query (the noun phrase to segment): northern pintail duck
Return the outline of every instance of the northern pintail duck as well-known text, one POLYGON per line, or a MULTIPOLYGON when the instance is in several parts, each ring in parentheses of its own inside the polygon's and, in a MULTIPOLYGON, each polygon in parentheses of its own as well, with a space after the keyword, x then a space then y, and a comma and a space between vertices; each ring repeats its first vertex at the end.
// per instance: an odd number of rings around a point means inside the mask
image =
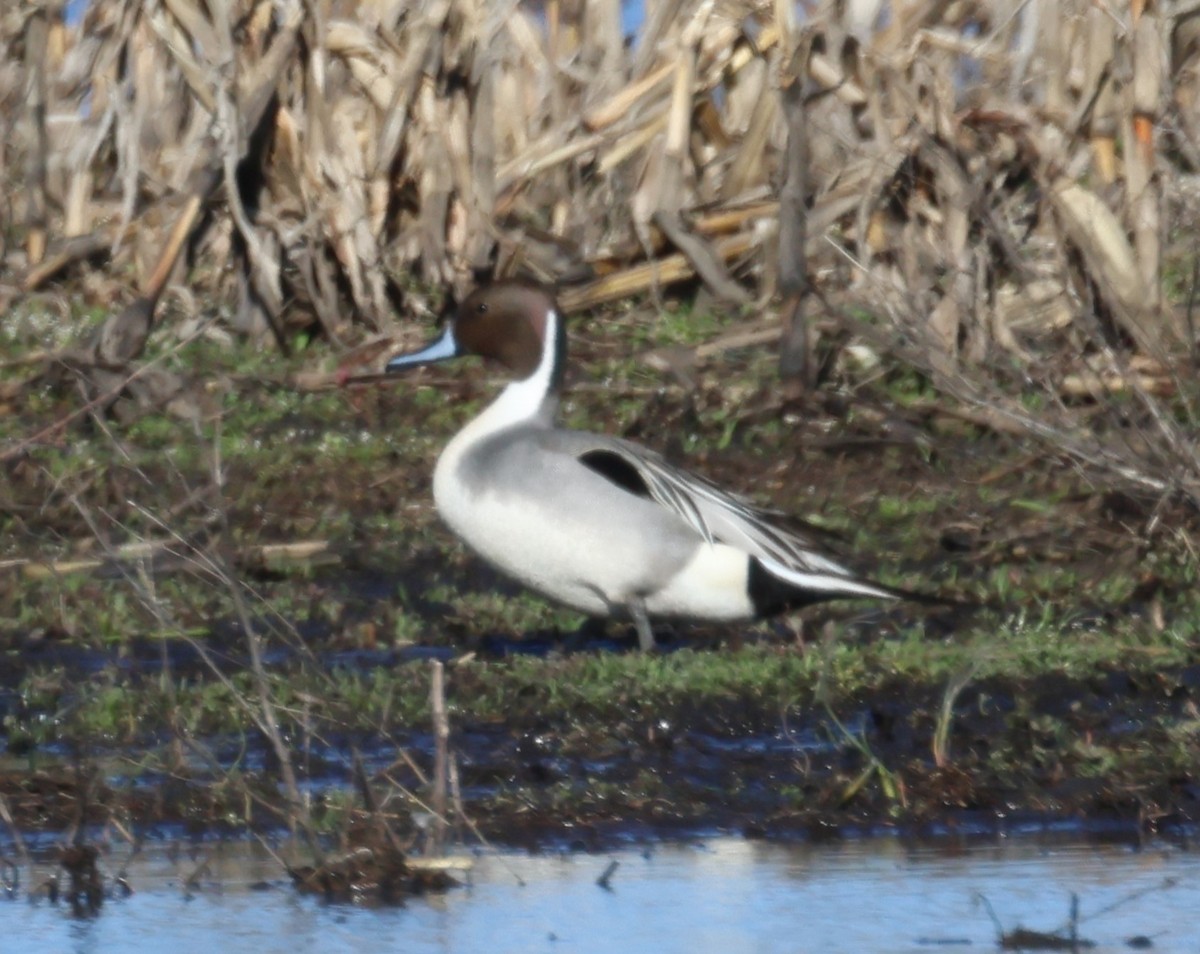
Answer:
POLYGON ((635 623, 642 650, 655 648, 650 617, 735 621, 763 618, 820 601, 846 597, 899 598, 915 596, 860 577, 815 549, 812 541, 778 524, 775 516, 672 464, 657 453, 620 438, 565 429, 555 424, 567 350, 563 319, 551 292, 538 285, 508 280, 479 287, 458 307, 438 338, 418 352, 394 356, 385 367, 391 373, 472 353, 499 362, 516 378, 448 443, 437 463, 432 486, 437 509, 450 528, 489 563, 542 595, 593 616, 625 616, 635 623))

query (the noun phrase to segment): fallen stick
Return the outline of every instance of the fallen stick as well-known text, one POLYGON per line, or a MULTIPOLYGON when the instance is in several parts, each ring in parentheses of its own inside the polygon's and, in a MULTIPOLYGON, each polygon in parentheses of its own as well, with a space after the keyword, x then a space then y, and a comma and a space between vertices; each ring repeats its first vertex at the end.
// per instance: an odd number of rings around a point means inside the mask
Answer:
POLYGON ((124 228, 106 227, 86 235, 76 236, 52 244, 43 260, 29 269, 21 281, 21 290, 27 293, 34 291, 74 263, 108 253, 112 248, 128 239, 135 229, 135 223, 127 223, 124 228))
MULTIPOLYGON (((696 271, 691 261, 682 253, 676 253, 605 276, 586 285, 564 291, 560 296, 560 303, 565 310, 570 311, 597 306, 648 290, 658 285, 668 285, 694 276, 696 271)), ((737 234, 715 242, 714 251, 719 260, 728 261, 745 254, 759 242, 758 238, 750 234, 737 234)))
POLYGON ((652 221, 687 259, 706 285, 720 301, 743 305, 748 304, 752 299, 750 293, 731 278, 722 260, 714 251, 710 244, 688 231, 679 215, 661 210, 653 214, 652 221))
MULTIPOLYGON (((0 572, 15 572, 27 579, 42 579, 94 571, 121 562, 151 559, 165 555, 183 558, 187 556, 187 548, 181 548, 177 540, 163 541, 139 541, 114 548, 111 556, 101 557, 87 556, 48 562, 34 558, 16 558, 0 560, 0 572)), ((244 567, 261 567, 284 564, 336 562, 338 557, 329 551, 329 542, 325 540, 304 540, 286 543, 253 545, 241 548, 234 557, 234 562, 244 567)))

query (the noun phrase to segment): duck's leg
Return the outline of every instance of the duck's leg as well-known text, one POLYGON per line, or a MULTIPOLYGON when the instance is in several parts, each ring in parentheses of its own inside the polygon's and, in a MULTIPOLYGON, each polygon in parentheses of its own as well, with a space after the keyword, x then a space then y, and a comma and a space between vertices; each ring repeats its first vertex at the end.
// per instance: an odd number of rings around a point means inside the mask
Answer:
POLYGON ((652 652, 656 650, 657 646, 643 600, 639 598, 634 598, 626 605, 634 621, 638 636, 640 649, 644 652, 652 652))

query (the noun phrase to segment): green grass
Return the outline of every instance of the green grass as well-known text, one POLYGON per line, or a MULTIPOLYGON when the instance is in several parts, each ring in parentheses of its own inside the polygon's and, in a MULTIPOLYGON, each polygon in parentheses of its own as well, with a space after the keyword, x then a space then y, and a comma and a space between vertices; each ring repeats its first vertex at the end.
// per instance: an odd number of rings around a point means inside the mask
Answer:
MULTIPOLYGON (((9 465, 0 498, 0 556, 50 562, 100 555, 109 547, 178 533, 237 579, 243 602, 271 651, 268 686, 289 740, 315 733, 376 738, 429 725, 428 666, 419 662, 378 666, 335 664, 338 652, 418 645, 453 648, 446 689, 453 725, 547 726, 580 750, 633 724, 690 724, 719 713, 739 727, 770 728, 797 714, 847 715, 902 683, 931 704, 930 721, 951 684, 1023 686, 1053 676, 1085 684, 1113 671, 1149 681, 1164 671, 1194 664, 1200 642, 1200 601, 1196 560, 1186 525, 1147 542, 1088 533, 1099 491, 1050 460, 988 483, 1013 448, 943 448, 933 457, 916 448, 839 449, 837 435, 858 438, 869 423, 777 414, 767 353, 729 355, 698 374, 698 392, 687 395, 633 357, 634 345, 688 344, 709 339, 735 317, 676 311, 651 319, 621 316, 622 343, 582 368, 581 379, 607 386, 576 391, 564 404, 568 425, 619 434, 632 432, 750 496, 812 517, 841 534, 857 561, 885 582, 924 589, 929 582, 1009 608, 966 617, 949 636, 903 607, 878 616, 854 606, 816 612, 817 630, 833 633, 802 650, 759 626, 680 632, 684 649, 660 655, 594 652, 492 658, 474 653, 484 635, 574 634, 583 618, 512 588, 490 590, 431 508, 429 477, 440 446, 491 394, 477 365, 450 394, 421 376, 376 389, 304 393, 288 388, 289 374, 331 358, 314 343, 292 358, 200 340, 170 356, 168 367, 211 385, 212 402, 198 426, 159 412, 138 412, 129 424, 79 422, 9 465), (339 563, 244 569, 238 554, 257 545, 324 539, 339 563), (974 552, 942 551, 937 530, 953 521, 981 530, 974 552)), ((168 763, 164 739, 257 734, 239 698, 257 699, 238 629, 238 590, 191 558, 161 565, 129 561, 97 571, 32 574, 0 569, 0 657, 17 700, 4 715, 8 744, 45 760, 59 747, 144 751, 146 772, 168 763), (191 640, 214 651, 233 685, 204 668, 156 670, 151 649, 191 640), (96 653, 104 662, 83 674, 71 668, 72 651, 96 653), (30 664, 48 646, 64 652, 67 662, 30 664)), ((1029 723, 1035 758, 1070 758, 1086 778, 1133 772, 1152 763, 1154 745, 1082 737, 1062 719, 1031 710, 1012 715, 1029 723)), ((0 448, 12 445, 75 407, 74 394, 38 391, 15 413, 0 417, 0 448)), ((620 784, 564 782, 544 797, 604 806, 662 796, 651 772, 620 784)), ((1146 728, 1168 764, 1183 767, 1197 745, 1196 720, 1181 718, 1146 728)), ((873 787, 901 801, 898 766, 873 763, 869 754, 840 781, 845 793, 873 787)), ((923 376, 900 372, 879 380, 872 397, 901 404, 932 396, 923 376)), ((51 330, 30 323, 0 326, 0 343, 26 348, 51 330)), ((1002 738, 988 758, 1015 778, 1027 753, 1002 738)), ((611 340, 611 324, 596 318, 580 325, 594 350, 611 340)), ((954 748, 952 706, 943 731, 954 748)), ((164 334, 151 349, 171 347, 164 334)))
MULTIPOLYGON (((1079 680, 1104 670, 1149 673, 1187 664, 1195 656, 1196 624, 1188 622, 1159 632, 1137 619, 1097 630, 1073 625, 1071 618, 1048 608, 1006 619, 985 618, 949 640, 931 640, 915 625, 893 637, 862 644, 833 639, 802 652, 777 642, 759 642, 717 652, 684 649, 661 655, 596 653, 470 661, 449 668, 448 697, 455 722, 470 724, 497 722, 535 724, 546 717, 587 730, 625 719, 649 719, 708 708, 743 712, 749 718, 769 722, 781 712, 825 704, 844 709, 898 681, 929 687, 932 693, 970 669, 974 683, 996 678, 1016 683, 1052 673, 1079 680)), ((161 731, 167 712, 189 733, 201 735, 244 729, 247 717, 228 689, 210 676, 130 680, 117 669, 103 671, 83 694, 60 669, 27 675, 21 692, 33 708, 50 716, 18 728, 44 741, 62 741, 76 734, 122 743, 135 742, 141 733, 161 731)), ((395 730, 428 723, 427 671, 420 663, 377 669, 322 668, 299 662, 271 672, 272 696, 283 711, 300 712, 305 698, 322 699, 316 722, 341 731, 395 730)), ((253 699, 249 674, 233 672, 234 687, 253 699)), ((1200 605, 1188 608, 1189 619, 1200 618, 1200 605)))

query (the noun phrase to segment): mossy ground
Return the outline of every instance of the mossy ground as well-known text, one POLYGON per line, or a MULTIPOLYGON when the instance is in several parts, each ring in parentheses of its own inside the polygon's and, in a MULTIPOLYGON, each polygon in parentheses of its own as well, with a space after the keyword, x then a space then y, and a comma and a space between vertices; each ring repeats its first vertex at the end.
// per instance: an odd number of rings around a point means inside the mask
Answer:
MULTIPOLYGON (((184 417, 132 405, 51 428, 80 406, 70 385, 43 386, 0 408, 0 447, 7 451, 0 501, 0 736, 8 751, 0 782, 19 825, 54 827, 122 812, 138 823, 166 818, 239 825, 278 819, 277 763, 251 718, 258 702, 243 631, 247 622, 263 636, 271 697, 318 822, 335 826, 355 802, 349 752, 363 751, 377 780, 419 796, 431 756, 428 658, 447 664, 448 701, 467 812, 495 833, 607 820, 740 825, 750 831, 797 824, 926 822, 964 813, 1116 814, 1142 825, 1195 818, 1200 809, 1200 667, 1195 515, 1184 507, 1097 484, 1045 450, 971 429, 953 416, 905 409, 924 384, 909 372, 831 382, 822 401, 784 405, 766 349, 729 352, 696 371, 693 391, 629 356, 631 345, 689 345, 730 320, 607 314, 578 322, 567 423, 641 439, 732 489, 828 529, 851 562, 887 583, 987 602, 978 610, 840 604, 814 608, 801 619, 738 627, 663 626, 664 654, 642 657, 627 623, 590 621, 524 593, 467 554, 436 521, 428 481, 439 447, 496 389, 484 368, 435 368, 389 382, 303 392, 292 375, 334 360, 317 345, 286 358, 202 340, 176 350, 159 340, 162 366, 182 377, 184 417), (319 557, 262 556, 261 546, 325 540, 319 557), (139 557, 123 546, 156 543, 139 557)), ((9 353, 37 346, 37 335, 15 322, 5 326, 9 353)))

